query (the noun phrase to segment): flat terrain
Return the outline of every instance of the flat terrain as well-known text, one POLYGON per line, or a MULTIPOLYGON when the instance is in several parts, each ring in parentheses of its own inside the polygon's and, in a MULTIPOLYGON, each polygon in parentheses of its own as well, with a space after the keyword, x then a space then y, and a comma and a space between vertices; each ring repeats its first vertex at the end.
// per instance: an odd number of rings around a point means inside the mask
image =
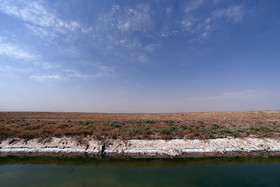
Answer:
POLYGON ((44 138, 67 136, 75 136, 82 141, 83 137, 88 136, 97 139, 104 139, 108 138, 119 139, 157 139, 161 138, 166 139, 178 138, 199 139, 205 139, 232 136, 235 137, 245 137, 249 136, 260 137, 279 137, 280 133, 280 111, 243 111, 241 112, 214 112, 192 113, 147 113, 143 114, 127 113, 59 113, 37 112, 0 112, 0 139, 13 138, 22 138, 26 139, 39 138, 46 139, 44 138))

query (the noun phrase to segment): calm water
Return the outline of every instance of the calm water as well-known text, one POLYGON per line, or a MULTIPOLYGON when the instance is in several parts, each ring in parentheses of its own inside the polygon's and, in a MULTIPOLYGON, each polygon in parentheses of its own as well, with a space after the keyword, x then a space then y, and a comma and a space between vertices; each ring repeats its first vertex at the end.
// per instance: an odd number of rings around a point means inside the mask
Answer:
POLYGON ((6 187, 13 186, 56 186, 67 187, 106 186, 197 186, 280 186, 280 158, 256 159, 188 159, 184 160, 180 159, 167 160, 149 159, 116 160, 102 159, 62 159, 40 158, 17 158, 12 157, 8 158, 0 158, 0 186, 6 187))

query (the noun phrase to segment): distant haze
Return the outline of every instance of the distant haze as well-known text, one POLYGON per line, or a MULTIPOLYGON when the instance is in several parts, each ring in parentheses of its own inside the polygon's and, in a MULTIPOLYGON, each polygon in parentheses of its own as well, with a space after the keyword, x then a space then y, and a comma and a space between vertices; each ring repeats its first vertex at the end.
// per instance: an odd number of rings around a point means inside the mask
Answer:
POLYGON ((280 110, 280 10, 280 1, 274 0, 266 1, 256 0, 252 1, 230 0, 226 1, 212 0, 166 1, 162 0, 131 1, 125 0, 115 1, 37 0, 16 1, 4 0, 0 4, 0 111, 30 111, 117 112, 189 112, 212 111, 261 110, 280 110))

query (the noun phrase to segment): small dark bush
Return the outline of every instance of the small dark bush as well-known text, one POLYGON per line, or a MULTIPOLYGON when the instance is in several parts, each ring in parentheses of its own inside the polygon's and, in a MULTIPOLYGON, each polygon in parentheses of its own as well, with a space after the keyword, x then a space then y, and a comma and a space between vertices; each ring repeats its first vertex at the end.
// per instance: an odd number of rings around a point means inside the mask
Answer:
POLYGON ((171 120, 169 120, 165 121, 166 124, 170 126, 174 126, 175 125, 175 121, 171 120))
POLYGON ((140 127, 134 127, 133 130, 135 134, 142 134, 144 130, 144 128, 140 127))
POLYGON ((156 122, 153 120, 145 120, 142 122, 150 124, 154 124, 156 122))
POLYGON ((170 135, 171 134, 171 130, 168 128, 163 128, 162 130, 161 128, 161 133, 165 135, 170 135))
POLYGON ((202 121, 198 121, 199 124, 203 125, 205 123, 202 121))
POLYGON ((116 121, 112 121, 114 122, 111 122, 111 126, 115 128, 119 128, 123 125, 122 124, 116 121))
POLYGON ((232 130, 230 128, 223 126, 215 131, 218 133, 232 133, 232 130))
POLYGON ((252 131, 259 131, 260 129, 256 126, 251 126, 250 129, 252 131))
POLYGON ((177 127, 172 126, 170 127, 169 128, 169 129, 171 132, 177 130, 177 127))
POLYGON ((212 124, 210 127, 211 130, 215 130, 221 127, 217 124, 212 124))
POLYGON ((265 125, 262 125, 258 128, 262 131, 270 131, 270 128, 269 127, 265 125))
POLYGON ((187 125, 183 124, 184 125, 180 125, 180 128, 184 130, 188 129, 189 127, 187 125))

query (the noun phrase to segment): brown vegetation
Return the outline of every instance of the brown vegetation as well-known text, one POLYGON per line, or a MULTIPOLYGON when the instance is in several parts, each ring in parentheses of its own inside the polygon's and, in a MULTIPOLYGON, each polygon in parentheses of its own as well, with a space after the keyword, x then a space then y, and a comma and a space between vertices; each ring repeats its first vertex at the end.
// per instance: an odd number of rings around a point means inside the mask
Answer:
POLYGON ((112 138, 129 139, 135 138, 142 139, 156 139, 161 138, 165 139, 178 138, 203 139, 229 136, 240 137, 252 136, 263 137, 278 137, 280 133, 280 111, 251 111, 246 112, 219 112, 197 113, 169 113, 147 114, 88 113, 56 113, 34 112, 0 112, 0 139, 4 139, 9 137, 13 138, 15 137, 27 139, 38 138, 46 138, 54 136, 58 137, 65 136, 76 136, 79 141, 83 142, 83 137, 88 136, 98 139, 112 138))

